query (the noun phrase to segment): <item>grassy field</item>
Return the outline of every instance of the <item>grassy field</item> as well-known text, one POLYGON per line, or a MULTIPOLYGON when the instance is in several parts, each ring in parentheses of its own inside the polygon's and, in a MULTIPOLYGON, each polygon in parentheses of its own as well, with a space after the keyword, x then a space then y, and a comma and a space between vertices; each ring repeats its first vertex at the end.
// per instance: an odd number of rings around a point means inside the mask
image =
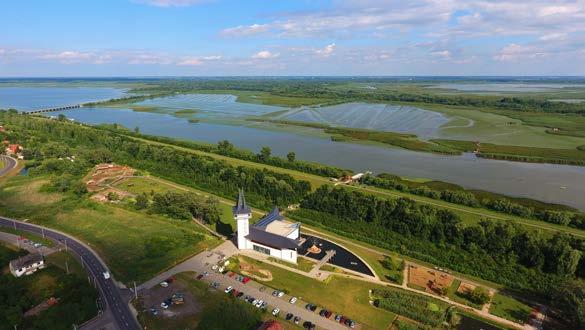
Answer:
POLYGON ((222 90, 197 90, 196 93, 201 94, 229 94, 237 97, 237 102, 280 106, 287 107, 295 107, 315 105, 320 105, 334 103, 335 101, 330 99, 309 97, 295 97, 276 95, 271 94, 266 92, 256 91, 223 90, 222 90))
POLYGON ((453 300, 454 301, 477 309, 481 309, 483 307, 470 301, 464 296, 458 293, 457 290, 461 284, 461 280, 457 279, 455 279, 452 283, 449 289, 448 294, 449 299, 453 300))
POLYGON ((527 321, 529 316, 531 312, 531 308, 527 305, 511 297, 498 293, 493 296, 493 298, 491 307, 489 312, 494 315, 519 323, 523 323, 527 321))
POLYGON ((306 272, 308 272, 315 266, 316 262, 308 258, 300 257, 300 255, 297 259, 297 264, 294 264, 283 260, 270 257, 268 259, 273 262, 274 262, 293 268, 306 272))
POLYGON ((211 237, 196 224, 174 220, 109 204, 102 205, 88 200, 78 200, 59 194, 50 194, 38 192, 45 179, 35 179, 18 177, 9 181, 0 192, 0 211, 4 215, 20 218, 28 218, 32 222, 67 232, 86 242, 101 255, 120 281, 142 281, 186 258, 218 243, 217 239, 211 237))
POLYGON ((377 309, 369 304, 369 295, 368 290, 375 288, 383 288, 383 286, 372 284, 366 282, 334 276, 327 281, 323 282, 282 269, 247 257, 243 257, 246 262, 256 265, 271 272, 274 280, 262 283, 275 289, 286 290, 292 295, 302 297, 303 300, 310 302, 318 302, 322 306, 337 313, 340 313, 349 317, 374 329, 385 329, 394 321, 395 314, 385 311, 377 309))

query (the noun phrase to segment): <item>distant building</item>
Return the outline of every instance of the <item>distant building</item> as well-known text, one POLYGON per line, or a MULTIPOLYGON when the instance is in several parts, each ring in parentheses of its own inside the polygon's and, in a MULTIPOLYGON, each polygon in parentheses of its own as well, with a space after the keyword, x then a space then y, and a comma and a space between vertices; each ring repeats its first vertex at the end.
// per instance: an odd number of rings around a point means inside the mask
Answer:
POLYGON ((0 125, 0 132, 5 132, 5 129, 3 125, 0 125))
POLYGON ((246 203, 243 190, 240 190, 237 203, 233 208, 233 212, 237 225, 237 245, 239 250, 252 250, 280 259, 293 263, 297 263, 297 249, 301 246, 300 237, 300 223, 293 223, 285 221, 278 208, 274 207, 272 211, 266 215, 253 225, 248 224, 253 215, 251 209, 246 203))
POLYGON ((37 253, 32 253, 27 255, 11 261, 9 265, 10 270, 12 274, 16 277, 20 277, 23 275, 28 275, 32 274, 38 270, 45 268, 45 264, 43 256, 37 253))
POLYGON ((7 153, 12 154, 17 154, 22 151, 22 147, 18 144, 10 144, 7 149, 6 148, 7 153))

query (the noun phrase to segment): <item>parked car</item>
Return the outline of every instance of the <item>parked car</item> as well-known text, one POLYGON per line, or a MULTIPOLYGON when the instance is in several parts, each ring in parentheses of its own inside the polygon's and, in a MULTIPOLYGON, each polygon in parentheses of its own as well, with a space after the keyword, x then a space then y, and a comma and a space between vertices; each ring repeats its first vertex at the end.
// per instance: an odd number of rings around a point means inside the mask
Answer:
POLYGON ((273 317, 274 316, 278 316, 280 312, 280 309, 279 308, 275 308, 272 312, 273 317))
POLYGON ((258 300, 258 301, 255 305, 255 307, 259 308, 263 305, 264 301, 262 300, 258 300))
POLYGON ((174 276, 169 278, 165 281, 168 282, 170 284, 174 282, 176 279, 174 276))
POLYGON ((219 266, 218 268, 218 265, 214 265, 210 268, 214 271, 218 270, 219 266))
POLYGON ((268 303, 267 302, 263 302, 260 308, 262 309, 266 309, 268 305, 268 303))
POLYGON ((237 274, 233 272, 229 272, 228 275, 231 279, 232 278, 237 274))
POLYGON ((224 291, 226 294, 231 292, 233 289, 233 287, 232 286, 228 286, 224 291))
POLYGON ((280 291, 279 291, 277 295, 279 297, 283 297, 284 296, 284 292, 280 291))
POLYGON ((310 321, 306 321, 303 323, 303 327, 306 329, 312 330, 315 329, 316 326, 311 322, 310 321))
POLYGON ((343 316, 342 315, 339 321, 339 323, 344 324, 345 324, 346 318, 343 316))
POLYGON ((317 308, 317 306, 309 303, 309 305, 308 303, 305 307, 306 309, 311 311, 314 312, 317 308))
POLYGON ((160 286, 165 288, 169 286, 169 283, 165 281, 164 281, 160 283, 160 286))
POLYGON ((169 306, 166 302, 162 302, 160 306, 164 309, 168 309, 169 307, 169 306))
POLYGON ((272 292, 272 296, 276 297, 278 294, 278 292, 279 291, 275 290, 272 292))
POLYGON ((293 318, 294 315, 291 313, 287 313, 285 318, 288 322, 289 321, 293 318))
POLYGON ((201 280, 202 279, 204 275, 202 274, 198 275, 196 278, 197 280, 201 280))
POLYGON ((242 281, 243 284, 245 284, 249 282, 250 280, 250 278, 246 277, 244 277, 242 281))
POLYGON ((150 311, 153 316, 157 316, 158 315, 158 311, 157 309, 153 307, 153 308, 150 309, 150 311))
POLYGON ((217 282, 213 282, 212 285, 212 287, 216 288, 215 289, 219 288, 219 283, 217 282))
POLYGON ((203 276, 207 276, 210 274, 206 271, 204 271, 203 274, 203 276))
POLYGON ((242 292, 238 292, 236 296, 238 298, 242 298, 244 295, 244 293, 242 292))
POLYGON ((266 290, 266 286, 261 286, 259 289, 260 292, 262 292, 266 290))
POLYGON ((351 328, 355 328, 355 323, 354 321, 350 319, 346 319, 344 323, 347 326, 351 328))
POLYGON ((326 311, 325 316, 326 318, 330 318, 331 317, 333 313, 330 311, 326 311))
POLYGON ((254 299, 251 303, 253 303, 251 304, 255 306, 258 302, 258 299, 254 299))
POLYGON ((295 304, 297 300, 297 298, 296 297, 292 297, 289 301, 291 304, 295 304))
POLYGON ((340 322, 340 321, 342 317, 340 314, 337 314, 335 317, 335 321, 340 322))
POLYGON ((320 316, 324 317, 326 312, 328 311, 325 309, 321 309, 319 313, 320 316))
POLYGON ((301 319, 299 316, 295 316, 293 321, 295 324, 299 324, 301 319))

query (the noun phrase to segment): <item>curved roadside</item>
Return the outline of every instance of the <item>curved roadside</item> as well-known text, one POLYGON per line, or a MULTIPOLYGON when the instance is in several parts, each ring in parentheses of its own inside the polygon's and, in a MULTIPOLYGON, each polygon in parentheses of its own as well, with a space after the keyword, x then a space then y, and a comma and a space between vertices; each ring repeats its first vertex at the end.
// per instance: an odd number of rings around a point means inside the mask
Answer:
POLYGON ((90 248, 85 244, 72 236, 55 230, 9 218, 0 217, 0 226, 6 227, 28 232, 46 237, 58 243, 64 244, 67 249, 73 251, 79 258, 83 266, 89 275, 89 281, 93 276, 93 282, 99 289, 100 295, 105 306, 104 316, 109 313, 117 329, 140 329, 138 322, 132 313, 129 306, 122 297, 120 290, 116 285, 113 277, 109 279, 105 279, 103 274, 110 271, 101 258, 90 248))
POLYGON ((5 175, 12 171, 17 165, 18 164, 17 160, 11 157, 3 155, 0 155, 0 159, 5 163, 4 167, 0 169, 0 177, 5 175))

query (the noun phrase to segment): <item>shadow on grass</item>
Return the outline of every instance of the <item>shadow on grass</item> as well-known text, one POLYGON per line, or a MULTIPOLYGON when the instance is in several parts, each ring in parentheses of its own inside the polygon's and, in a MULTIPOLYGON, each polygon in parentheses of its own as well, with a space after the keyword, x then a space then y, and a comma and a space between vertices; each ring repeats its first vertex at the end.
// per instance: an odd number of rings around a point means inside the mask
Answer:
POLYGON ((218 233, 227 237, 231 237, 232 236, 234 232, 230 224, 228 224, 221 222, 217 222, 216 226, 216 230, 218 233))

